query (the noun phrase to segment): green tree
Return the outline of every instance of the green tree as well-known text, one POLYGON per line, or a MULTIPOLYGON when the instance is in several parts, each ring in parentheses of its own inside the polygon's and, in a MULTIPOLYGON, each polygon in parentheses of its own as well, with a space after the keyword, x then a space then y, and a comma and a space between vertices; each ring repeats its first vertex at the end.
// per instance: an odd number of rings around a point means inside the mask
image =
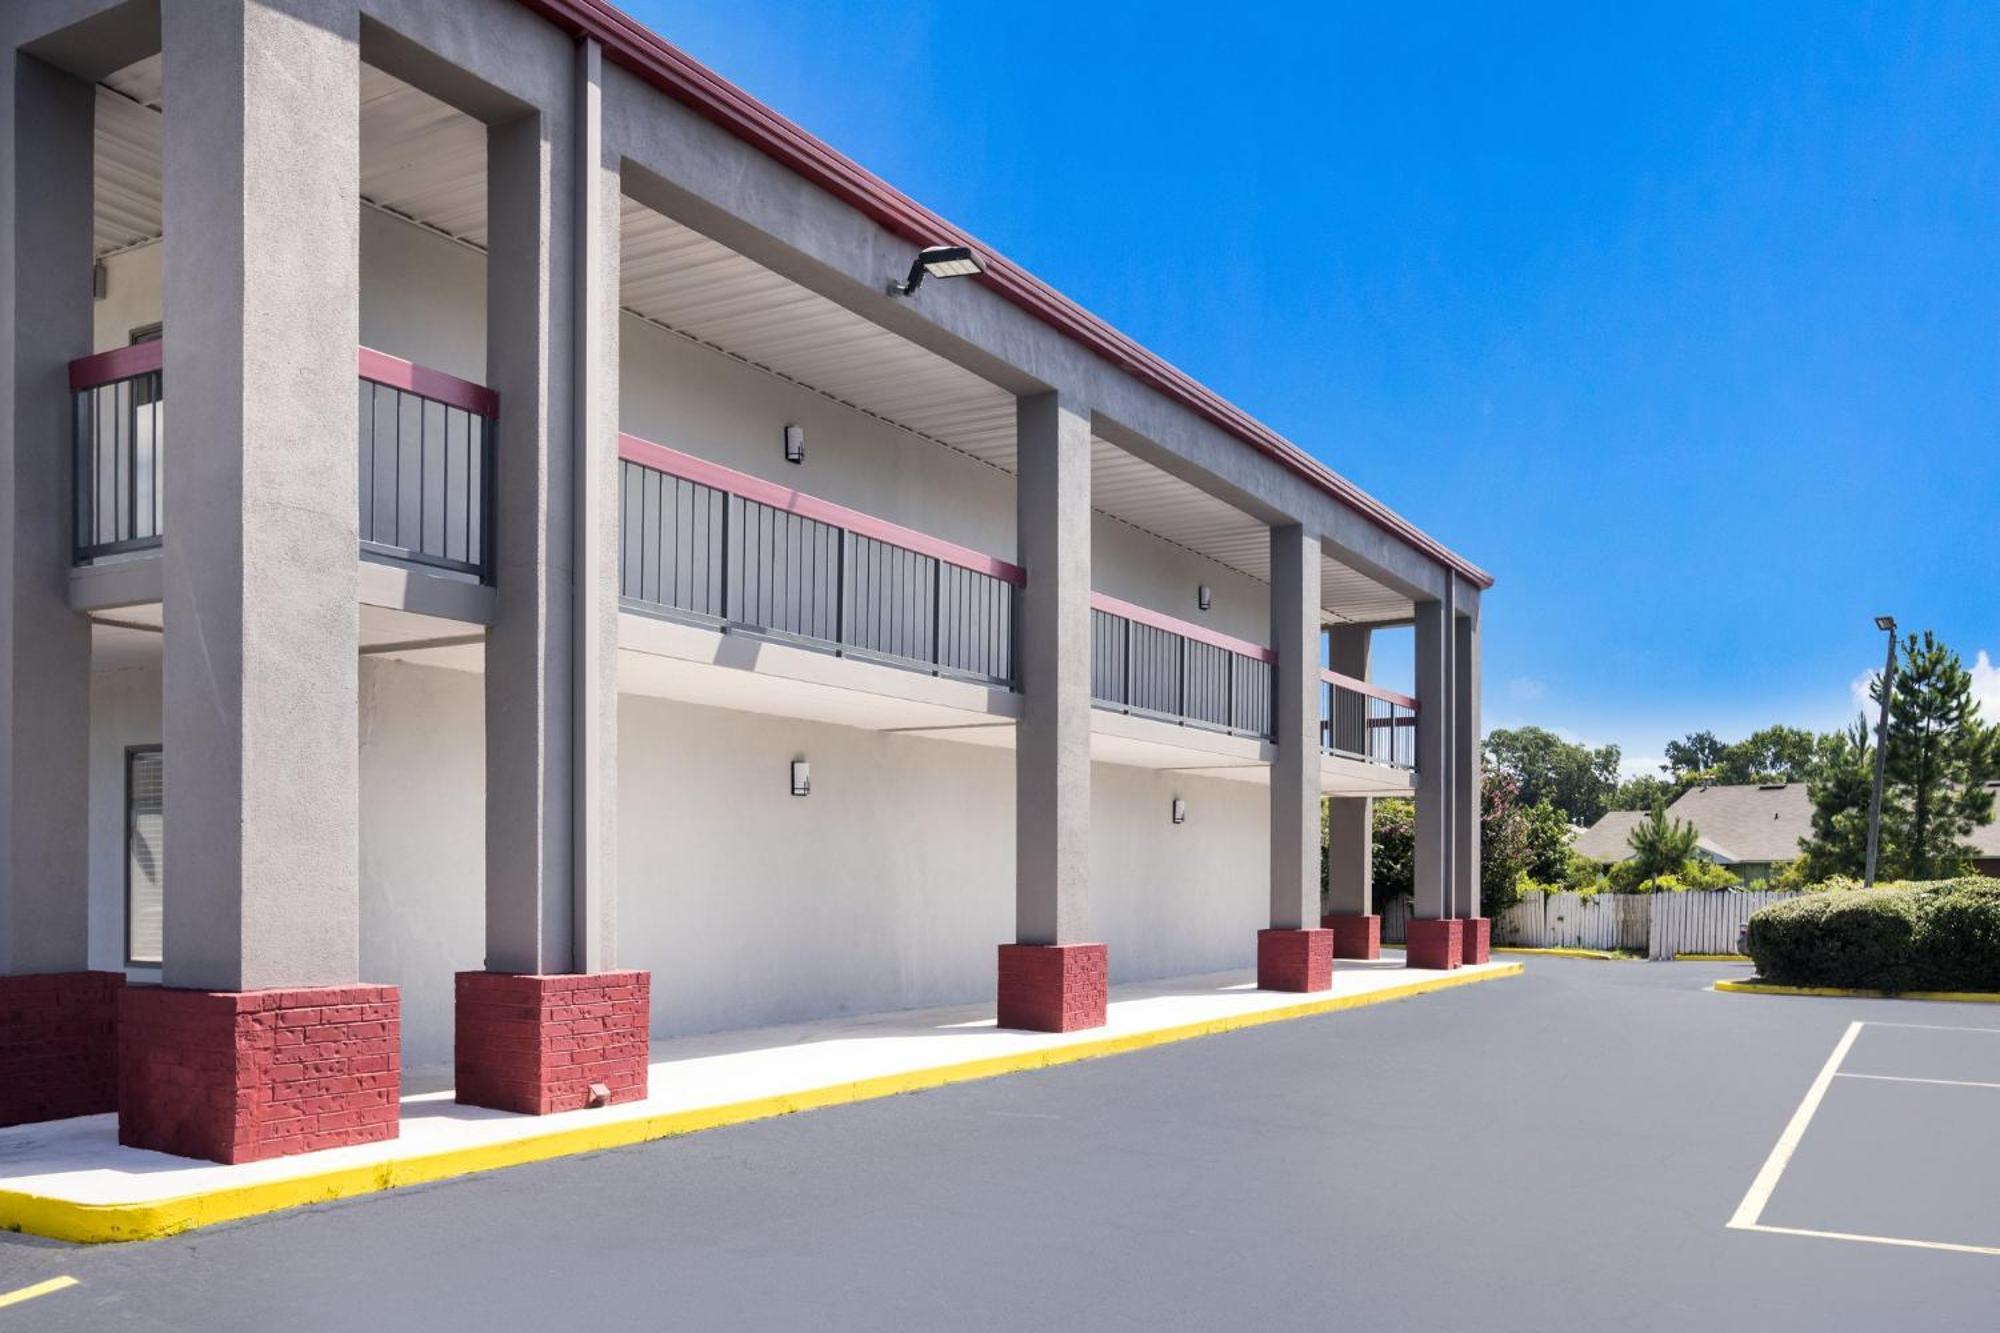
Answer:
POLYGON ((1545 729, 1531 726, 1514 729, 1500 729, 1489 733, 1484 746, 1487 771, 1503 770, 1512 775, 1518 786, 1518 801, 1530 805, 1548 802, 1564 812, 1572 822, 1586 826, 1596 821, 1606 810, 1617 787, 1620 753, 1617 746, 1589 747, 1565 740, 1545 729))
POLYGON ((1572 836, 1567 816, 1551 803, 1544 801, 1519 809, 1525 845, 1524 871, 1529 878, 1543 884, 1560 884, 1568 873, 1572 836))
POLYGON ((1372 894, 1377 905, 1412 893, 1414 882, 1415 812, 1414 802, 1405 798, 1380 798, 1372 801, 1372 894))
POLYGON ((1685 789, 1669 778, 1649 775, 1641 775, 1622 781, 1614 792, 1609 804, 1609 809, 1620 811, 1649 810, 1655 806, 1669 804, 1681 794, 1685 789))
POLYGON ((1705 730, 1690 734, 1681 740, 1668 742, 1665 748, 1665 763, 1662 768, 1674 781, 1680 792, 1703 781, 1713 781, 1724 764, 1729 747, 1711 732, 1705 730))
POLYGON ((1491 917, 1513 905, 1519 898, 1518 881, 1529 863, 1530 849, 1528 828, 1519 799, 1519 783, 1510 772, 1499 770, 1483 774, 1481 792, 1480 864, 1481 914, 1491 917))
POLYGON ((1634 854, 1630 861, 1632 872, 1638 879, 1649 881, 1674 873, 1695 856, 1698 840, 1697 830, 1691 823, 1667 817, 1665 806, 1655 806, 1648 818, 1634 826, 1627 838, 1634 854))
MULTIPOLYGON (((1891 697, 1887 757, 1888 782, 1897 795, 1893 806, 1884 796, 1883 841, 1898 877, 1917 880, 1944 878, 1967 872, 1974 850, 1965 841, 1973 829, 1993 820, 1993 794, 1985 785, 2000 769, 2000 736, 1981 720, 1979 706, 1971 691, 1971 678, 1958 656, 1927 631, 1905 639, 1891 697)), ((1878 677, 1870 693, 1879 705, 1882 685, 1878 677)))
POLYGON ((1837 744, 1808 790, 1814 808, 1811 835, 1801 841, 1801 863, 1797 874, 1805 883, 1818 883, 1837 876, 1859 877, 1864 873, 1868 810, 1872 787, 1873 750, 1866 718, 1858 718, 1848 731, 1836 734, 1837 744))

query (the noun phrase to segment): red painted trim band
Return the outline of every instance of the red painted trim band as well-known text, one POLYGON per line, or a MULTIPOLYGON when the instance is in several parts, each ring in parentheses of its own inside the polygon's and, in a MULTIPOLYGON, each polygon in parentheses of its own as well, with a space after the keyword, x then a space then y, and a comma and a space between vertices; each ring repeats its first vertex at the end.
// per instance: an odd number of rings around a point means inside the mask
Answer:
POLYGON ((966 243, 981 251, 987 270, 975 280, 1128 374, 1269 457, 1372 524, 1397 537, 1483 589, 1492 586, 1492 576, 1438 542, 1266 426, 1097 317, 684 54, 604 0, 518 0, 571 35, 586 35, 604 44, 606 55, 629 72, 914 245, 966 243))
POLYGON ((1420 711, 1420 701, 1413 697, 1394 692, 1368 682, 1323 668, 1320 675, 1323 681, 1345 689, 1416 711, 1420 711))
POLYGON ((158 340, 121 347, 70 361, 69 378, 71 392, 79 392, 129 378, 162 371, 164 344, 158 340))
POLYGON ((1274 649, 1230 636, 1099 592, 1091 592, 1091 608, 1261 661, 1274 664, 1277 659, 1274 649))
POLYGON ((357 362, 360 378, 408 392, 491 419, 497 419, 499 412, 499 394, 488 387, 369 348, 358 348, 357 362))
MULTIPOLYGON (((368 348, 358 348, 357 363, 359 378, 393 387, 492 419, 498 419, 499 395, 490 388, 368 348)), ((122 347, 74 360, 69 365, 70 390, 77 392, 163 369, 164 341, 155 341, 122 347)))
POLYGON ((656 443, 622 432, 618 440, 621 459, 865 536, 1020 586, 1026 584, 1025 572, 1017 565, 954 543, 792 489, 656 443))

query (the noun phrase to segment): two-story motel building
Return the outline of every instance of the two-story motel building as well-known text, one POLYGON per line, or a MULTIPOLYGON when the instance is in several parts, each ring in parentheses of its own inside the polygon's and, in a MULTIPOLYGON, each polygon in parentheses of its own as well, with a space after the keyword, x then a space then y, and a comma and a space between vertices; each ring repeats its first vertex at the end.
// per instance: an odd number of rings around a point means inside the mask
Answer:
POLYGON ((530 1113, 643 1096, 647 1037, 996 997, 1001 1024, 1064 1030, 1104 1022, 1107 982, 1256 967, 1266 988, 1324 989, 1334 955, 1373 957, 1367 798, 1413 793, 1419 814, 1411 966, 1479 959, 1477 797, 1480 571, 1233 406, 596 0, 12 0, 5 6, 0 331, 0 1124, 116 1110, 124 1143, 232 1161, 394 1136, 402 1070, 453 1066, 460 1100, 530 1113), (1369 684, 1370 632, 1414 624, 1414 698, 1369 684), (1330 908, 1321 906, 1319 810, 1332 798, 1330 908), (920 248, 963 245, 971 260, 940 257, 905 291, 920 248))

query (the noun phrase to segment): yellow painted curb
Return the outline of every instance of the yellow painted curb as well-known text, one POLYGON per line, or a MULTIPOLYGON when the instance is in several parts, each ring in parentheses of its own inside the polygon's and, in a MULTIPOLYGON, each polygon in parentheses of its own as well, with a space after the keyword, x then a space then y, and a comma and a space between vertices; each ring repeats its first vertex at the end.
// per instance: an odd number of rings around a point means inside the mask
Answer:
POLYGON ((0 1228, 78 1243, 144 1240, 289 1208, 655 1140, 827 1106, 855 1102, 1127 1052, 1260 1025, 1382 1003, 1432 991, 1520 975, 1523 966, 1514 963, 1483 974, 1449 973, 1366 993, 1313 1000, 1262 1011, 859 1080, 746 1101, 556 1130, 535 1136, 159 1200, 125 1204, 88 1204, 0 1188, 0 1228))
POLYGON ((1682 953, 1674 956, 1671 961, 1689 961, 1748 964, 1752 961, 1746 955, 1723 953, 1682 953))
POLYGON ((1610 961, 1629 961, 1626 957, 1612 952, 1580 948, 1556 947, 1491 946, 1491 952, 1500 953, 1588 959, 1610 961))
POLYGON ((1870 998, 1969 1003, 2000 1003, 2000 992, 1951 992, 1929 991, 1888 992, 1879 990, 1824 987, 1798 987, 1778 985, 1757 981, 1724 981, 1713 982, 1713 989, 1724 992, 1767 995, 1853 998, 1870 998))

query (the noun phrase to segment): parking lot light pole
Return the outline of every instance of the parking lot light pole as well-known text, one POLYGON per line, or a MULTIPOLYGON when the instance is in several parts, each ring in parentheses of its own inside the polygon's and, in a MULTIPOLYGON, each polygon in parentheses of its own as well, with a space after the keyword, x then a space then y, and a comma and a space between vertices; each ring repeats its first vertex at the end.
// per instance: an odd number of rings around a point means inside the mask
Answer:
POLYGON ((1893 616, 1877 616, 1875 622, 1877 627, 1886 633, 1888 642, 1886 663, 1882 678, 1877 735, 1877 752, 1875 757, 1868 832, 1864 886, 1873 887, 1876 880, 1880 839, 1880 827, 1885 771, 1887 731, 1890 699, 1895 668, 1897 627, 1893 616))

